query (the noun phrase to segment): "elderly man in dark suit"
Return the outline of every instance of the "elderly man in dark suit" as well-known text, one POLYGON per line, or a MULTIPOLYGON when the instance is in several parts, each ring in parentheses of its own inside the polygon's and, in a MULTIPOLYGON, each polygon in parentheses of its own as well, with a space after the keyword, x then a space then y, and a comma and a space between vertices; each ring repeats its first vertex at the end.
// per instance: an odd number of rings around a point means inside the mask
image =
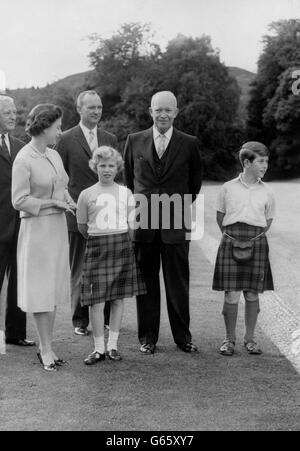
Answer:
POLYGON ((13 99, 5 95, 0 95, 0 286, 2 302, 7 301, 5 332, 6 336, 6 343, 22 346, 33 346, 35 343, 26 339, 26 314, 17 307, 17 275, 16 252, 19 224, 19 213, 13 207, 11 201, 11 188, 12 166, 14 160, 20 149, 24 146, 23 142, 11 136, 10 133, 14 130, 16 121, 16 108, 13 99))
MULTIPOLYGON (((98 127, 102 114, 102 102, 100 96, 94 91, 85 91, 80 93, 77 99, 77 110, 80 116, 80 124, 62 134, 57 146, 57 149, 61 156, 66 170, 70 178, 69 185, 69 192, 75 202, 77 202, 80 192, 98 182, 98 177, 89 167, 89 162, 95 149, 104 145, 110 146, 116 149, 118 145, 116 136, 98 127)), ((89 316, 88 307, 81 307, 80 300, 80 285, 83 262, 86 245, 86 241, 79 232, 77 226, 76 217, 67 214, 70 248, 71 288, 72 320, 76 335, 87 335, 87 329, 89 322, 89 316)))
POLYGON ((196 137, 185 134, 172 126, 178 112, 176 98, 172 92, 165 91, 156 93, 152 98, 150 111, 154 125, 149 129, 128 136, 125 148, 125 177, 127 185, 136 195, 143 195, 147 200, 147 206, 141 207, 142 201, 138 207, 141 227, 135 227, 134 237, 136 253, 146 282, 147 295, 137 296, 138 334, 141 345, 140 351, 146 354, 154 353, 159 334, 160 314, 160 286, 159 275, 161 260, 166 291, 168 314, 174 340, 180 349, 186 352, 194 352, 198 350, 192 342, 192 337, 189 328, 190 319, 189 310, 189 240, 190 208, 201 188, 201 161, 199 143, 196 137), (175 200, 167 205, 157 201, 164 198, 166 201, 175 200))

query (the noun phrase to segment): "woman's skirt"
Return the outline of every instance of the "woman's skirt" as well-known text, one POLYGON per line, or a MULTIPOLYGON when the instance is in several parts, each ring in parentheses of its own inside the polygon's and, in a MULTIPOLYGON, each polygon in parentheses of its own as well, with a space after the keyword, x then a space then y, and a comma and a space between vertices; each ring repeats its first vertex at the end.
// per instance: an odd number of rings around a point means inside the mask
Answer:
POLYGON ((23 218, 21 223, 18 240, 17 260, 18 262, 18 306, 25 312, 35 313, 52 312, 57 305, 70 302, 70 279, 68 234, 65 213, 55 214, 35 217, 23 218))
MULTIPOLYGON (((269 259, 269 248, 267 239, 265 235, 254 241, 254 254, 252 259, 246 263, 239 263, 234 260, 232 256, 232 239, 223 235, 218 251, 216 261, 213 282, 213 289, 220 291, 244 291, 261 292, 274 289, 272 274, 269 259)), ((236 223, 226 227, 224 231, 229 235, 238 240, 245 241, 253 238, 263 232, 263 228, 249 225, 244 223, 236 223)))
POLYGON ((81 303, 83 306, 96 304, 121 299, 127 298, 146 293, 146 288, 139 268, 136 262, 132 243, 128 233, 117 234, 98 236, 91 236, 88 238, 83 269, 81 287, 81 303))

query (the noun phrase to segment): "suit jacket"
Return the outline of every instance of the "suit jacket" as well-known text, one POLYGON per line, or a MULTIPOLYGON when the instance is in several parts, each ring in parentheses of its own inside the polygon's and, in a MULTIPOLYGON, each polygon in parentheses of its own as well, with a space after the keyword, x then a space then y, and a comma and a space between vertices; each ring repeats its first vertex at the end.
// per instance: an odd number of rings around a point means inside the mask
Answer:
POLYGON ((125 146, 124 156, 125 162, 125 178, 127 186, 136 194, 143 194, 148 200, 148 206, 140 206, 139 211, 144 215, 146 207, 149 220, 147 229, 140 228, 135 230, 134 241, 151 242, 155 236, 155 229, 159 228, 162 241, 166 243, 177 243, 186 241, 186 234, 189 230, 191 201, 188 205, 184 200, 184 195, 189 195, 186 200, 194 201, 201 188, 202 178, 202 169, 199 140, 195 137, 184 133, 174 128, 171 140, 167 149, 167 157, 163 173, 159 176, 155 169, 154 156, 153 127, 152 128, 128 136, 125 146), (170 208, 170 224, 166 228, 162 220, 162 209, 159 210, 159 217, 155 227, 151 223, 155 209, 151 209, 153 205, 153 194, 160 195, 165 194, 169 196, 176 195, 182 200, 181 209, 170 208), (175 225, 175 218, 181 216, 181 226, 175 225))
POLYGON ((66 191, 69 179, 66 173, 61 158, 55 149, 47 148, 47 159, 40 155, 28 144, 24 146, 17 156, 13 165, 12 176, 12 202, 15 209, 21 212, 19 217, 23 218, 50 215, 62 212, 54 207, 50 207, 41 209, 41 204, 43 200, 54 199, 64 201, 66 197, 66 191), (52 168, 49 166, 50 161, 52 168), (55 173, 52 169, 55 168, 55 173))
POLYGON ((12 172, 12 165, 18 152, 26 144, 16 138, 9 136, 10 143, 11 159, 9 159, 0 151, 0 243, 8 243, 14 236, 19 223, 19 214, 12 206, 11 194, 12 172))
MULTIPOLYGON (((92 157, 92 153, 83 133, 81 127, 78 125, 62 134, 56 148, 60 155, 63 161, 65 169, 69 177, 69 192, 74 201, 77 202, 79 196, 82 191, 87 188, 98 182, 98 176, 89 167, 89 161, 92 157)), ((118 144, 116 136, 99 128, 97 134, 99 146, 107 145, 117 149, 118 144)), ((68 230, 74 232, 78 231, 76 218, 72 214, 67 214, 68 230)))

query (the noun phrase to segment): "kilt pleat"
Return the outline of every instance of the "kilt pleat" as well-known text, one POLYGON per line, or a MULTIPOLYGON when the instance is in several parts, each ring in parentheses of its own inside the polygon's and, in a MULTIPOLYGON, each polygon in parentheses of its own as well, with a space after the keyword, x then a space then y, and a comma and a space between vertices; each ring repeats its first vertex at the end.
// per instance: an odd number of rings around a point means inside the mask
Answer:
MULTIPOLYGON (((250 291, 261 292, 274 289, 273 280, 269 258, 269 248, 267 239, 265 235, 254 241, 254 255, 252 260, 246 263, 239 263, 234 260, 232 256, 232 240, 223 235, 217 254, 213 280, 213 290, 222 291, 250 291)), ((226 227, 225 232, 237 240, 248 240, 262 233, 263 228, 249 225, 244 223, 236 223, 226 227)))
POLYGON ((92 305, 130 297, 146 293, 146 288, 139 268, 136 262, 133 247, 128 233, 117 234, 98 236, 91 236, 88 238, 84 261, 81 284, 81 305, 92 305))

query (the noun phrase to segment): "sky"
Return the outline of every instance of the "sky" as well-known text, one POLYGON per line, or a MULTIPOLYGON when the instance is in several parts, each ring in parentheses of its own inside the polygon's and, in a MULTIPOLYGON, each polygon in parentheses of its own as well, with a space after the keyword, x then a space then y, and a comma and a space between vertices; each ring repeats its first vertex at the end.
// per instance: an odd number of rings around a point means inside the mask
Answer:
POLYGON ((211 36, 213 48, 219 48, 221 61, 230 66, 236 66, 253 72, 257 71, 257 61, 262 49, 262 37, 269 32, 268 25, 273 21, 300 17, 300 0, 25 0, 0 0, 0 92, 5 87, 10 89, 34 86, 43 86, 70 75, 91 69, 88 54, 93 48, 87 36, 97 32, 106 38, 119 29, 121 24, 131 22, 150 23, 155 34, 155 41, 164 49, 168 42, 179 33, 197 38, 204 34, 211 36))

